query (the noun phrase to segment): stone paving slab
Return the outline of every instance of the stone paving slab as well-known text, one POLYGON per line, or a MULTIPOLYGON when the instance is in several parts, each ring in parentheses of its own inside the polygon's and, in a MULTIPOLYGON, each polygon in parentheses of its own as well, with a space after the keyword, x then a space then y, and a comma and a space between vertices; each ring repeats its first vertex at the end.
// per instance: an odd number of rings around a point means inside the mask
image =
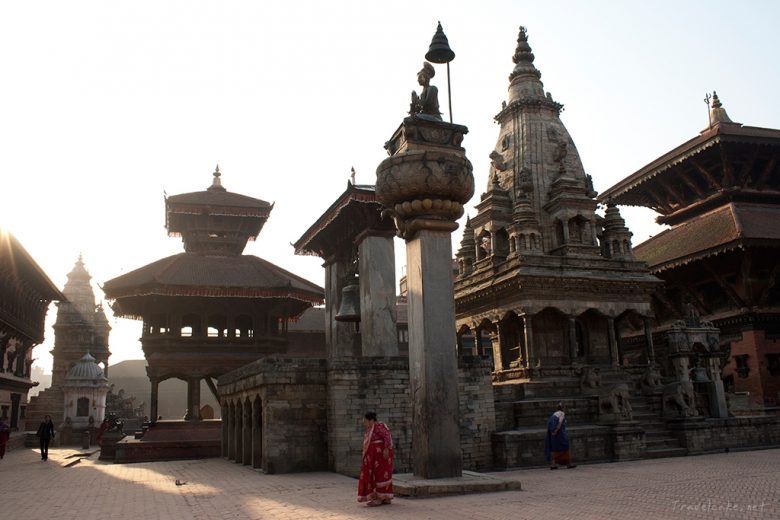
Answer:
POLYGON ((152 519, 348 519, 480 520, 525 519, 673 519, 686 518, 726 519, 745 518, 780 519, 780 449, 606 464, 581 465, 574 469, 536 469, 493 474, 523 482, 523 491, 462 495, 421 500, 396 498, 391 505, 368 508, 356 502, 357 480, 328 472, 278 475, 267 475, 222 459, 125 464, 113 464, 96 460, 96 454, 69 468, 63 467, 78 450, 51 449, 49 462, 42 462, 36 450, 22 449, 10 451, 0 463, 1 518, 35 520, 107 520, 135 518, 152 519))

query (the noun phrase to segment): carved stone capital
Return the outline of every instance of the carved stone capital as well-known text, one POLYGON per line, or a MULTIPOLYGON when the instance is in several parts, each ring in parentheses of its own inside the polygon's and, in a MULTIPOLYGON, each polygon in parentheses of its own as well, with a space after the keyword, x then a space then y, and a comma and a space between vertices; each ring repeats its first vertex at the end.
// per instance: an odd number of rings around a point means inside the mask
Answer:
POLYGON ((462 126, 407 117, 386 146, 391 155, 381 163, 377 169, 376 195, 378 200, 386 207, 384 214, 393 217, 400 237, 411 238, 420 230, 454 231, 457 227, 456 220, 463 215, 463 205, 474 195, 474 183, 471 164, 460 144, 467 129, 462 126))

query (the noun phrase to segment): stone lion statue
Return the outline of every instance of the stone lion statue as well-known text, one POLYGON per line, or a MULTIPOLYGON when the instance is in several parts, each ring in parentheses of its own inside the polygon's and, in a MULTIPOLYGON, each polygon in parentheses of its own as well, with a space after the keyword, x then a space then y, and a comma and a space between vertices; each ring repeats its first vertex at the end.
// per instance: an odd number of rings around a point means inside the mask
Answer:
POLYGON ((664 386, 663 391, 663 407, 665 415, 673 417, 690 417, 699 416, 695 406, 695 396, 693 388, 693 384, 689 381, 681 381, 664 386))

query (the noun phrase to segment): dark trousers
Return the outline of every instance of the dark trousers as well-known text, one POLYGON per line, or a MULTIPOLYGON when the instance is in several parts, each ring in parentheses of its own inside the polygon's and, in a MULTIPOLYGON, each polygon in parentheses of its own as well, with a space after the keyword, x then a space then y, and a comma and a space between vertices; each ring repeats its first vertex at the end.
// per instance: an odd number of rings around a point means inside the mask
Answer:
POLYGON ((46 438, 42 437, 40 438, 40 442, 41 456, 42 460, 47 460, 48 456, 48 449, 50 440, 47 436, 46 438))

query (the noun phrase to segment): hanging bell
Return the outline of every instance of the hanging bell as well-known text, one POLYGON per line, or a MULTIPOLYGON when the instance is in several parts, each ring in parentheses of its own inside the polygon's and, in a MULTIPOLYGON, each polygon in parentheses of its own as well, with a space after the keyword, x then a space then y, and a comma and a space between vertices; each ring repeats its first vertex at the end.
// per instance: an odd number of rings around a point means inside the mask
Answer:
POLYGON ((350 284, 344 286, 342 290, 341 299, 339 310, 335 318, 336 321, 345 322, 359 322, 361 318, 360 315, 360 287, 356 280, 353 279, 350 284))
POLYGON ((450 48, 447 37, 444 33, 440 22, 439 21, 435 35, 434 35, 428 51, 425 55, 426 60, 430 62, 441 64, 447 63, 453 60, 456 54, 450 48))

